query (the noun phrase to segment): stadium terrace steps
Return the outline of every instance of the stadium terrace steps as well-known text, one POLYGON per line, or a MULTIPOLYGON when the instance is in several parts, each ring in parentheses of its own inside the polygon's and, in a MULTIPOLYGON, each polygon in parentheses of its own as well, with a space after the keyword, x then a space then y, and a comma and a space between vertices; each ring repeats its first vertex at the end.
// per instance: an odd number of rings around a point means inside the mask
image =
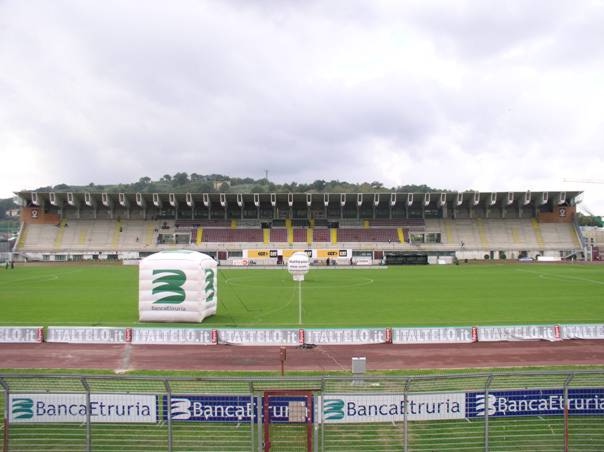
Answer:
MULTIPOLYGON (((349 247, 360 246, 370 246, 376 243, 391 243, 400 247, 408 247, 409 233, 441 233, 441 243, 427 243, 420 245, 427 249, 459 249, 462 243, 465 250, 573 250, 579 248, 580 242, 573 224, 567 223, 539 223, 531 219, 464 219, 393 220, 392 226, 375 226, 374 221, 369 221, 370 227, 364 228, 365 222, 357 222, 357 227, 342 226, 338 228, 297 226, 264 228, 255 220, 256 227, 241 220, 235 230, 230 222, 222 220, 213 221, 181 220, 152 220, 72 219, 65 220, 59 224, 27 224, 23 227, 16 251, 54 252, 59 251, 129 251, 170 248, 176 246, 204 248, 215 243, 237 243, 238 247, 253 246, 278 246, 284 244, 345 245, 349 247), (158 243, 159 234, 166 236, 168 241, 158 243)), ((376 224, 386 224, 386 220, 379 220, 376 224)))

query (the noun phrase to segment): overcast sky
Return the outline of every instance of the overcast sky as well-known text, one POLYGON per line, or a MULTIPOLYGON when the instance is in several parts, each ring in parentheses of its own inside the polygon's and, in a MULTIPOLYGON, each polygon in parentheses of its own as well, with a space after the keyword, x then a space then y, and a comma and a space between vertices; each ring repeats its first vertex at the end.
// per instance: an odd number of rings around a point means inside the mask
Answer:
POLYGON ((0 198, 10 197, 14 191, 64 183, 78 185, 134 182, 144 175, 154 179, 180 172, 262 178, 268 169, 270 180, 276 183, 339 179, 352 182, 379 181, 388 187, 407 184, 424 184, 443 189, 493 191, 585 190, 584 205, 596 214, 604 214, 604 184, 569 182, 564 179, 604 181, 604 1, 492 1, 262 0, 218 1, 178 0, 172 1, 0 0, 0 198))

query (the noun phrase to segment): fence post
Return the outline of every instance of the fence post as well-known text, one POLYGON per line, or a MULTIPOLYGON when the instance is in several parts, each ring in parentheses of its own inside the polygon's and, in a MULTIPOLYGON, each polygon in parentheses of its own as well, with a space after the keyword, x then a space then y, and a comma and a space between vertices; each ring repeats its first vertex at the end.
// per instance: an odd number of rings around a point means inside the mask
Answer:
POLYGON ((250 451, 254 451, 256 443, 255 440, 254 427, 256 414, 254 409, 254 405, 255 399, 253 392, 253 382, 249 380, 248 385, 248 390, 250 397, 250 402, 251 406, 250 411, 250 451))
POLYGON ((82 385, 86 391, 86 451, 90 452, 92 450, 91 431, 91 394, 90 387, 86 379, 86 377, 82 377, 80 381, 82 385))
POLYGON ((314 402, 316 416, 315 419, 315 423, 317 423, 318 429, 316 432, 314 443, 315 447, 315 451, 325 451, 325 431, 324 408, 325 388, 326 384, 326 380, 323 378, 321 378, 320 383, 319 394, 315 396, 315 404, 314 402))
POLYGON ((168 379, 164 379, 164 385, 166 389, 166 403, 163 407, 165 413, 167 413, 168 440, 168 449, 167 447, 168 452, 171 452, 173 447, 173 438, 171 412, 171 401, 172 393, 170 385, 168 379))
POLYGON ((563 392, 563 400, 564 406, 563 410, 564 416, 564 451, 568 452, 569 448, 569 403, 568 388, 575 374, 571 373, 567 378, 564 383, 563 392))
POLYGON ((493 374, 490 374, 487 379, 485 386, 484 401, 484 408, 485 412, 484 417, 484 434, 485 452, 489 452, 489 428, 488 424, 489 414, 489 390, 493 380, 493 374))
POLYGON ((3 380, 5 379, 0 378, 0 384, 4 390, 4 422, 3 445, 3 452, 8 452, 9 448, 9 389, 8 384, 3 380))
POLYGON ((404 452, 408 452, 408 393, 409 387, 411 383, 411 378, 407 378, 404 387, 404 400, 403 423, 403 432, 404 438, 403 448, 404 452))

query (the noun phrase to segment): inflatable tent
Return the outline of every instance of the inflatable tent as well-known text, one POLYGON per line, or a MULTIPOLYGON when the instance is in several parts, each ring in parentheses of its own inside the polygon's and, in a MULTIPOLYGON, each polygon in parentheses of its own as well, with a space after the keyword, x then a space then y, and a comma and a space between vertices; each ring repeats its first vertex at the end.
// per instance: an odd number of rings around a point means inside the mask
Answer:
POLYGON ((146 322, 202 322, 204 318, 216 314, 217 304, 217 263, 209 256, 200 252, 185 250, 175 250, 155 253, 141 260, 139 266, 139 321, 146 322))

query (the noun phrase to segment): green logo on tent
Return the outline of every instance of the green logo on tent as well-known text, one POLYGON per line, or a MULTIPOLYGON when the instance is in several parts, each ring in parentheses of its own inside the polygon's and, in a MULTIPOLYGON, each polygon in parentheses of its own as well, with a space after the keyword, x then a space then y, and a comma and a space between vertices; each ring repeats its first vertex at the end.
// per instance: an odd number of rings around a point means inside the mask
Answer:
POLYGON ((183 271, 174 269, 157 269, 152 271, 154 276, 152 294, 167 294, 153 303, 162 304, 177 304, 182 303, 185 299, 185 291, 182 287, 186 281, 186 276, 183 271), (160 275, 156 277, 155 275, 160 275))
POLYGON ((206 302, 210 302, 214 301, 215 295, 215 291, 214 282, 215 274, 213 269, 205 269, 205 286, 206 302))
POLYGON ((12 401, 11 411, 13 419, 29 419, 33 418, 33 400, 29 398, 14 398, 12 401))
POLYGON ((339 420, 344 418, 344 401, 340 399, 326 399, 324 403, 324 408, 323 412, 325 420, 339 420))

